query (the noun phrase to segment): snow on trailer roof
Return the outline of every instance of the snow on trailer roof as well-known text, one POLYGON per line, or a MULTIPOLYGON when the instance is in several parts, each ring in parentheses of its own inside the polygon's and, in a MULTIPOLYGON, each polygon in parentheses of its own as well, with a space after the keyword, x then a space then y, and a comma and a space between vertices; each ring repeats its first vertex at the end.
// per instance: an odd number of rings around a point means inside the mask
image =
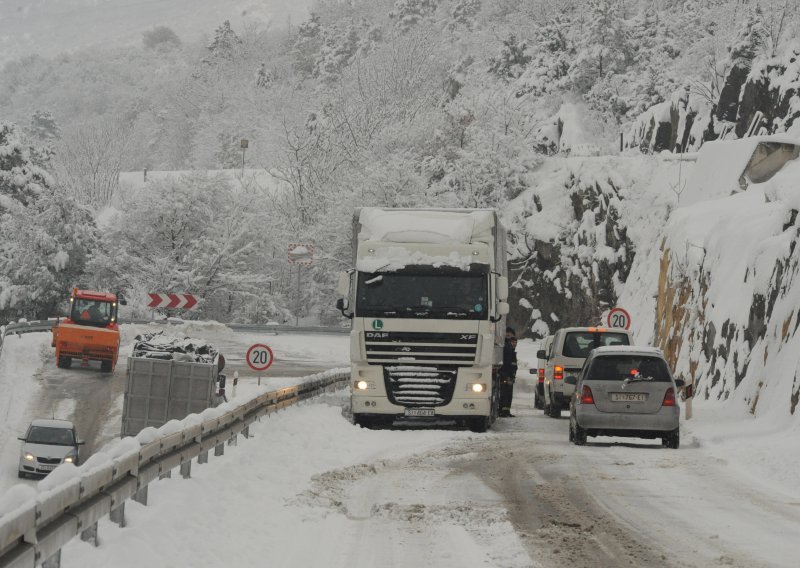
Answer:
POLYGON ((361 241, 375 241, 413 243, 444 244, 469 244, 475 242, 488 243, 492 241, 494 228, 496 224, 496 212, 490 209, 467 210, 427 209, 389 209, 366 207, 360 209, 358 213, 361 229, 357 239, 361 241))

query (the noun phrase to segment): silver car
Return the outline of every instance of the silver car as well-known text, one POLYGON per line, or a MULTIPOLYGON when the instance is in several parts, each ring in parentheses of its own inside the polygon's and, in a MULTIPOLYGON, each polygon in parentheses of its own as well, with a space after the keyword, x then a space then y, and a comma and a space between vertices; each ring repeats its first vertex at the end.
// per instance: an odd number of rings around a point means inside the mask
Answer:
POLYGON ((83 442, 77 440, 73 423, 65 420, 36 419, 32 421, 24 437, 18 438, 23 442, 19 461, 18 476, 22 478, 29 475, 44 476, 48 474, 62 463, 72 463, 77 465, 79 461, 79 447, 83 442))
POLYGON ((596 348, 591 352, 578 376, 567 377, 564 382, 576 386, 570 405, 570 417, 569 440, 578 445, 585 444, 588 436, 613 436, 636 437, 652 439, 661 438, 663 446, 675 449, 679 448, 679 423, 680 411, 677 401, 677 389, 683 386, 683 380, 674 380, 661 350, 653 348, 620 346, 596 348))

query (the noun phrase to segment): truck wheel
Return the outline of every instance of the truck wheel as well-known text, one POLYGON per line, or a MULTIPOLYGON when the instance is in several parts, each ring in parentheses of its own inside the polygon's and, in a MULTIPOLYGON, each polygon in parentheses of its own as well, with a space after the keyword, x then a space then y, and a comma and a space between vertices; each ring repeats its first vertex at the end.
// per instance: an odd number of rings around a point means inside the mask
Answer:
POLYGON ((110 361, 101 361, 101 371, 106 372, 111 372, 113 371, 112 362, 110 361))
POLYGON ((482 417, 478 418, 469 419, 468 424, 470 431, 477 433, 484 433, 488 430, 490 425, 489 421, 489 417, 482 417))
POLYGON ((62 356, 60 358, 59 356, 57 363, 57 367, 67 369, 71 368, 72 361, 72 357, 62 356))

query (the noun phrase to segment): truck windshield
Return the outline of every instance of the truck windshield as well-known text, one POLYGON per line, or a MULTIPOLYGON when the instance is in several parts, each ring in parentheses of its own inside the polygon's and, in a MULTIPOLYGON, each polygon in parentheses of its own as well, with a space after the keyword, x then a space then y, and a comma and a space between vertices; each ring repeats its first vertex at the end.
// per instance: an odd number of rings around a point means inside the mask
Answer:
POLYGON ((462 272, 441 274, 419 274, 399 272, 383 273, 367 273, 359 272, 356 307, 356 315, 360 317, 378 317, 464 319, 488 319, 487 298, 487 274, 462 272))
POLYGON ((111 302, 78 298, 73 301, 71 319, 78 324, 102 327, 109 324, 113 315, 113 307, 111 302))
POLYGON ((576 358, 586 358, 593 349, 603 346, 629 345, 629 338, 627 334, 610 332, 598 332, 582 331, 567 333, 564 341, 563 354, 565 357, 576 358))

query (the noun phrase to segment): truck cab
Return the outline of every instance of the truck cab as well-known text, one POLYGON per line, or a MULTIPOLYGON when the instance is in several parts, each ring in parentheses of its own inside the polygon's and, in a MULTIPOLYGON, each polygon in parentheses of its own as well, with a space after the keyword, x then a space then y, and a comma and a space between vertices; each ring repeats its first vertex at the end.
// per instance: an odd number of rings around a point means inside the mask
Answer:
POLYGON ((120 340, 118 320, 118 312, 119 302, 116 294, 84 290, 74 288, 70 297, 68 315, 53 327, 53 339, 52 344, 56 349, 56 363, 59 368, 70 368, 74 359, 80 359, 85 366, 92 360, 100 361, 101 371, 112 372, 116 364, 120 340))
POLYGON ((505 233, 494 210, 383 209, 362 208, 354 213, 354 269, 341 276, 338 290, 342 297, 337 305, 351 321, 351 404, 354 422, 362 426, 391 425, 397 418, 422 422, 453 421, 480 432, 489 428, 499 413, 497 375, 502 359, 508 289, 505 233))

